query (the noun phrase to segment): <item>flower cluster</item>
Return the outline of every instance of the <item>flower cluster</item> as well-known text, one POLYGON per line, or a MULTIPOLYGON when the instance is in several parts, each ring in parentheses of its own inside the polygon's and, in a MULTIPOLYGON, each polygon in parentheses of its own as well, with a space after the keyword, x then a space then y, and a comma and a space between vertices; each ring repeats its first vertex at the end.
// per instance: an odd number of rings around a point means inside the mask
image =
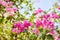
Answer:
POLYGON ((4 15, 8 15, 7 14, 13 16, 14 16, 15 12, 19 9, 17 7, 13 7, 13 2, 11 1, 6 0, 8 1, 6 1, 0 0, 0 6, 1 4, 4 8, 5 7, 6 12, 9 12, 4 14, 4 15), (8 13, 9 13, 10 14, 8 14, 8 13))
POLYGON ((24 20, 24 22, 22 24, 19 20, 17 23, 14 23, 14 29, 13 27, 12 32, 20 33, 25 31, 25 30, 29 29, 29 27, 33 25, 32 23, 27 21, 28 20, 24 20))
POLYGON ((35 14, 40 14, 38 13, 44 12, 41 8, 37 8, 39 9, 35 11, 35 14))
POLYGON ((42 20, 37 20, 36 22, 36 26, 37 28, 42 27, 43 27, 43 29, 47 28, 50 29, 54 29, 55 28, 54 23, 54 22, 46 20, 40 21, 42 20))

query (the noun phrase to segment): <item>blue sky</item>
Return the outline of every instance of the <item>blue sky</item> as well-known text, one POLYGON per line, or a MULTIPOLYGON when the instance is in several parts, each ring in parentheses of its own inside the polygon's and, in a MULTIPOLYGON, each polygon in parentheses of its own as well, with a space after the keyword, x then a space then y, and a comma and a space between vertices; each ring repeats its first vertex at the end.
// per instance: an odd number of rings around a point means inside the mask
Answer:
MULTIPOLYGON (((37 2, 38 0, 32 0, 30 1, 34 2, 33 8, 34 6, 36 9, 40 8, 47 11, 53 6, 53 4, 57 2, 59 0, 39 0, 40 2, 37 2)), ((25 13, 23 12, 27 9, 23 9, 19 11, 22 13, 25 13)), ((27 6, 24 4, 21 5, 25 8, 27 6)))
POLYGON ((36 2, 36 0, 32 0, 35 1, 34 7, 39 8, 39 7, 43 9, 43 10, 47 10, 52 7, 55 2, 57 2, 57 0, 38 0, 41 2, 37 3, 39 2, 36 2))

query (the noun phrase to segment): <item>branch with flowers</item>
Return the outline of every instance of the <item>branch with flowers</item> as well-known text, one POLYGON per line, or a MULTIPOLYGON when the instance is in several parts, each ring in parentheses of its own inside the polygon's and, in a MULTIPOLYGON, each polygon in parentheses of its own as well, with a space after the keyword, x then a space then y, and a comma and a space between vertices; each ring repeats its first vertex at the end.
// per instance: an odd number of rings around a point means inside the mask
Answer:
POLYGON ((55 3, 53 7, 54 8, 51 8, 47 11, 42 10, 41 8, 35 9, 33 6, 34 2, 33 2, 30 0, 23 0, 25 1, 21 0, 0 0, 0 40, 60 40, 60 30, 58 25, 56 24, 59 24, 60 26, 60 13, 59 15, 60 9, 60 5, 59 7, 58 3, 55 3), (22 11, 24 12, 21 12, 22 11))

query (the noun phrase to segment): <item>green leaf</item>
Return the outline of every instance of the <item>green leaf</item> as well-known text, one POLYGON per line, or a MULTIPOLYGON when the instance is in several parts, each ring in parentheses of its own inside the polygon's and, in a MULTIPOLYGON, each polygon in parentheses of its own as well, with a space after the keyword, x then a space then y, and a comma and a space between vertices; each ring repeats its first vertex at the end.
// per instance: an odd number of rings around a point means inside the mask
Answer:
POLYGON ((47 36, 46 34, 46 40, 54 40, 54 37, 52 35, 48 34, 47 36))
POLYGON ((37 38, 38 37, 34 34, 33 34, 31 35, 30 36, 30 40, 36 40, 37 38))
POLYGON ((7 20, 11 20, 13 17, 14 16, 11 16, 7 17, 7 20))

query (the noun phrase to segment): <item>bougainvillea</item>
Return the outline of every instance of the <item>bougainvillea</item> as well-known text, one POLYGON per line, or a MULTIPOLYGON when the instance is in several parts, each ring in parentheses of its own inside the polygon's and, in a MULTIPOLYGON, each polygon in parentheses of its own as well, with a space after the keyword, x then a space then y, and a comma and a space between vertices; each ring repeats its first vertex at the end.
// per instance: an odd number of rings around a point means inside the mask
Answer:
MULTIPOLYGON (((57 4, 59 3, 54 4, 53 8, 48 10, 49 11, 46 11, 41 8, 35 9, 37 8, 33 7, 34 2, 31 1, 33 0, 0 0, 0 40, 60 40, 60 13, 59 15, 60 10, 60 5, 57 4), (57 12, 58 10, 59 12, 57 12)), ((36 0, 38 4, 40 1, 40 0, 36 0)))

